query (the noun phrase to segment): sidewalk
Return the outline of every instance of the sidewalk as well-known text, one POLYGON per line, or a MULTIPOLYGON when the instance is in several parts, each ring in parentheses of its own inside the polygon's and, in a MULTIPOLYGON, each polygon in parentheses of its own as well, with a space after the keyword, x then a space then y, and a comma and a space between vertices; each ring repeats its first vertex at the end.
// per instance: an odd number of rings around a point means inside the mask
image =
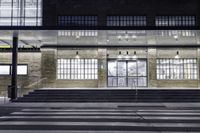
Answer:
POLYGON ((125 108, 138 109, 142 108, 149 109, 154 108, 160 109, 164 108, 171 109, 200 109, 200 102, 194 103, 135 103, 137 102, 131 103, 109 103, 104 102, 84 103, 70 103, 60 102, 52 103, 54 102, 44 103, 12 103, 8 101, 4 104, 2 100, 0 106, 3 107, 11 107, 28 108, 41 108, 39 107, 48 108, 85 108, 83 107, 92 108, 121 108, 119 107, 125 108))

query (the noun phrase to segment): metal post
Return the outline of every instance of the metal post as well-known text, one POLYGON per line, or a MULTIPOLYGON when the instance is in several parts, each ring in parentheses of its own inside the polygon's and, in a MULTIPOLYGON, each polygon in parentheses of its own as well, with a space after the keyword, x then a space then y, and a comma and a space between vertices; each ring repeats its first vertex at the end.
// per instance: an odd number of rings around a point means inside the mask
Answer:
POLYGON ((12 56, 12 71, 11 86, 11 100, 13 100, 17 98, 17 68, 18 52, 18 32, 15 32, 14 30, 13 35, 13 41, 12 56))

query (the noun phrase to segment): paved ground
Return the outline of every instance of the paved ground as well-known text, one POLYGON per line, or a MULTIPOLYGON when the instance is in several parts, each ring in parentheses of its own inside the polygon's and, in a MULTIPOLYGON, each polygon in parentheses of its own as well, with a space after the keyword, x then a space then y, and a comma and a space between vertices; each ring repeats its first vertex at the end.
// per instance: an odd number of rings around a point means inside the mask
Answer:
POLYGON ((3 102, 0 106, 0 133, 194 133, 192 132, 200 133, 200 103, 7 103, 3 104, 3 102))

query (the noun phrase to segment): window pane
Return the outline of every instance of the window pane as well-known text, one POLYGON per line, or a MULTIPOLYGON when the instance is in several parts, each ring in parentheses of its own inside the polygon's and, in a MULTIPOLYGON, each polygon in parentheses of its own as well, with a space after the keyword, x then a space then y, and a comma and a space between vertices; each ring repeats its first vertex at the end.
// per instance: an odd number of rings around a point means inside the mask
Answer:
POLYGON ((139 79, 136 77, 128 77, 128 86, 130 87, 134 87, 138 86, 137 80, 139 79))
POLYGON ((137 76, 137 63, 135 62, 128 62, 128 76, 137 76))
POLYGON ((138 76, 146 76, 147 75, 146 68, 147 70, 146 65, 146 61, 138 61, 138 76))
POLYGON ((117 62, 115 61, 110 62, 112 61, 108 62, 108 76, 117 76, 117 62))
POLYGON ((145 77, 138 77, 138 86, 144 87, 142 86, 147 86, 147 78, 145 77))
POLYGON ((10 73, 10 65, 0 65, 0 75, 9 75, 10 73))
POLYGON ((118 77, 118 86, 121 87, 126 87, 126 77, 118 77))
POLYGON ((18 65, 17 68, 17 74, 20 75, 27 75, 28 73, 28 69, 27 65, 18 65))
POLYGON ((111 87, 116 87, 117 85, 117 77, 109 77, 108 80, 108 86, 111 87))
POLYGON ((126 76, 126 62, 118 62, 118 76, 126 76))

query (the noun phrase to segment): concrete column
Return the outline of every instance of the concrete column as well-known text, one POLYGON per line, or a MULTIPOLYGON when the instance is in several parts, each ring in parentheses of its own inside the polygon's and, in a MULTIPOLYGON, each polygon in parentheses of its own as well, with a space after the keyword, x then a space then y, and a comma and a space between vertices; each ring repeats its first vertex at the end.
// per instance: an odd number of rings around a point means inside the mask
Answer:
POLYGON ((48 49, 41 49, 42 54, 41 65, 41 74, 42 78, 46 78, 47 79, 46 82, 46 86, 44 87, 55 87, 54 85, 56 78, 56 50, 54 49, 50 49, 46 48, 48 49))
POLYGON ((197 58, 198 68, 197 66, 198 70, 198 74, 197 72, 198 76, 197 79, 198 77, 198 88, 200 88, 200 48, 197 48, 197 58))
POLYGON ((156 54, 157 56, 156 52, 156 48, 148 48, 148 58, 147 56, 148 60, 148 74, 149 72, 148 79, 148 86, 151 87, 157 87, 156 72, 156 54))
POLYGON ((98 49, 98 64, 99 62, 98 69, 98 88, 102 88, 107 87, 107 50, 105 49, 98 49))
POLYGON ((11 100, 13 100, 17 98, 17 68, 18 52, 18 32, 14 32, 13 35, 13 41, 12 56, 12 71, 11 86, 11 100))

